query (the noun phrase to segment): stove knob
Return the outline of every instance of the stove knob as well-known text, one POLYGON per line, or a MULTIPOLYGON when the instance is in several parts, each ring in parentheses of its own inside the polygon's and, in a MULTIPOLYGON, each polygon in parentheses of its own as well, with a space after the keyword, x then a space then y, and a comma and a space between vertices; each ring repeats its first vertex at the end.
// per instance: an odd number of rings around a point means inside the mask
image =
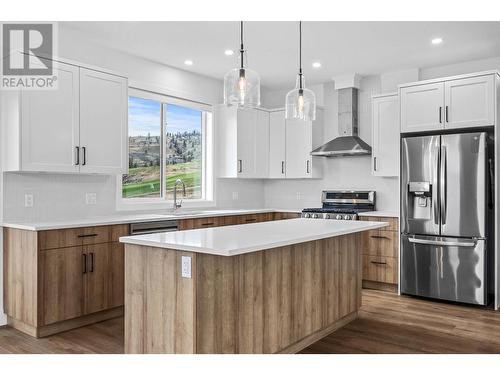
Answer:
POLYGON ((342 215, 338 214, 337 214, 335 218, 335 219, 340 220, 342 219, 342 215))
POLYGON ((319 215, 315 213, 314 215, 313 213, 313 218, 317 219, 318 217, 319 219, 319 215))
POLYGON ((344 217, 344 220, 351 220, 351 215, 344 215, 343 219, 344 217))
POLYGON ((310 218, 311 216, 311 214, 307 213, 305 213, 304 216, 306 218, 310 218))
POLYGON ((331 218, 330 214, 325 214, 325 218, 324 216, 325 219, 330 219, 331 218))

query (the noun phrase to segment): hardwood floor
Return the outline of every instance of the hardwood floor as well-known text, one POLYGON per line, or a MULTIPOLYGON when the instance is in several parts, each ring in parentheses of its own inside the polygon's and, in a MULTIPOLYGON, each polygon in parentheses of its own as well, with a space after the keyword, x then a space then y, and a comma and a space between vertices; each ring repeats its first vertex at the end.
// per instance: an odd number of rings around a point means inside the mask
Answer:
POLYGON ((488 310, 480 308, 429 301, 403 296, 391 293, 371 290, 363 290, 363 303, 358 319, 333 334, 328 336, 305 349, 302 353, 342 353, 347 354, 356 353, 500 353, 500 311, 488 310))
MULTIPOLYGON (((391 293, 371 290, 363 290, 363 304, 358 319, 341 329, 305 349, 300 353, 500 353, 500 312, 478 308, 427 301, 408 297, 401 297, 391 293)), ((11 328, 0 328, 0 353, 123 353, 123 318, 118 318, 40 339, 35 339, 11 328)))
POLYGON ((123 344, 124 340, 123 329, 123 318, 120 317, 109 320, 47 337, 38 339, 34 338, 12 328, 8 327, 4 327, 0 328, 0 353, 41 354, 49 354, 53 353, 62 354, 118 354, 123 353, 123 344))

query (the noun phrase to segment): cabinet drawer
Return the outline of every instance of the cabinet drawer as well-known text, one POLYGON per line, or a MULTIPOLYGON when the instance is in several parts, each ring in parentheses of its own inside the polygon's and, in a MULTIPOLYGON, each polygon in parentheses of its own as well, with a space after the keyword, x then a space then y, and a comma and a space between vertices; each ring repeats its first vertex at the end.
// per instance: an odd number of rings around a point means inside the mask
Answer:
POLYGON ((103 226, 63 229, 42 231, 38 232, 39 249, 42 250, 93 244, 111 242, 117 242, 119 237, 129 235, 129 227, 126 223, 121 225, 103 226))
POLYGON ((367 280, 381 282, 386 283, 397 284, 398 274, 398 270, 397 259, 390 257, 379 257, 375 256, 363 255, 363 280, 367 280))
POLYGON ((220 226, 219 225, 219 220, 222 219, 222 225, 223 223, 223 218, 214 217, 211 217, 207 218, 193 219, 193 228, 195 229, 220 226))
POLYGON ((375 256, 380 256, 397 257, 398 253, 398 232, 387 231, 381 230, 371 230, 363 232, 362 237, 362 250, 363 254, 375 256))
POLYGON ((362 221, 367 221, 386 222, 390 224, 388 225, 390 226, 379 229, 382 231, 398 231, 398 223, 399 219, 398 218, 390 217, 382 217, 368 216, 364 216, 359 218, 362 221))
POLYGON ((244 224, 255 223, 259 221, 259 215, 257 214, 249 214, 247 215, 243 215, 239 216, 239 224, 244 224))

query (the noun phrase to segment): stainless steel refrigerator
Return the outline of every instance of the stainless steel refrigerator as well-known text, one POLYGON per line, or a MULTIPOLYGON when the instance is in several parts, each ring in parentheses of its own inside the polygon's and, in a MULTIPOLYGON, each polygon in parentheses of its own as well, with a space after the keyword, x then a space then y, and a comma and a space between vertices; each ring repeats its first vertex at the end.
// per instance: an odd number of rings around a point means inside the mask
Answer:
POLYGON ((493 186, 492 143, 487 132, 433 135, 402 138, 401 161, 401 293, 472 304, 487 305, 489 285, 492 276, 493 234, 493 186))

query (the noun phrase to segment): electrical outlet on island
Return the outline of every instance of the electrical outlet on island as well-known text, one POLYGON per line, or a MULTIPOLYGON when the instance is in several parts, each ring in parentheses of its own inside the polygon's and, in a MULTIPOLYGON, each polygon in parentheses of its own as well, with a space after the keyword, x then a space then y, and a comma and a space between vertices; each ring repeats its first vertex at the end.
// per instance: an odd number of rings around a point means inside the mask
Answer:
POLYGON ((86 205, 96 205, 97 198, 96 193, 86 193, 85 196, 85 201, 86 205))

